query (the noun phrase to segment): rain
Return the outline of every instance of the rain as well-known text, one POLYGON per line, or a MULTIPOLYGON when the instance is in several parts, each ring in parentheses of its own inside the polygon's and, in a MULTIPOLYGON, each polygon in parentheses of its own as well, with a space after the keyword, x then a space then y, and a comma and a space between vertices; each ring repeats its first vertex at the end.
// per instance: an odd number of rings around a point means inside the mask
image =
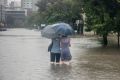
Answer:
POLYGON ((120 2, 119 0, 113 1, 115 0, 108 1, 100 0, 102 1, 93 0, 91 3, 91 0, 86 1, 84 0, 28 0, 10 0, 12 1, 5 0, 1 0, 0 3, 0 80, 120 80, 120 52, 119 41, 120 31, 119 26, 120 16, 119 12, 120 2), (69 48, 72 56, 72 60, 71 60, 69 65, 65 64, 50 64, 50 52, 48 52, 48 47, 50 44, 52 38, 61 37, 61 35, 65 35, 69 36, 71 45, 69 48), (51 25, 57 24, 64 23, 69 25, 69 29, 64 27, 59 27, 51 28, 51 25), (109 2, 109 5, 105 4, 109 2))

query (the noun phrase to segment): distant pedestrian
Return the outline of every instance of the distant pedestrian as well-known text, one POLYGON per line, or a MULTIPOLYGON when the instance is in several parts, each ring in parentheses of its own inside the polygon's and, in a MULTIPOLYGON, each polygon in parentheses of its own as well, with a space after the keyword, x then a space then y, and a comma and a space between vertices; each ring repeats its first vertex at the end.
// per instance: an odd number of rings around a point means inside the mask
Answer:
POLYGON ((52 64, 54 63, 59 64, 60 62, 61 53, 60 48, 60 38, 53 38, 51 43, 48 48, 48 50, 50 53, 50 60, 52 64))
POLYGON ((61 63, 63 63, 64 65, 64 63, 69 65, 70 61, 72 58, 69 47, 71 46, 70 42, 70 38, 69 38, 66 36, 62 36, 61 39, 60 43, 61 51, 61 63))

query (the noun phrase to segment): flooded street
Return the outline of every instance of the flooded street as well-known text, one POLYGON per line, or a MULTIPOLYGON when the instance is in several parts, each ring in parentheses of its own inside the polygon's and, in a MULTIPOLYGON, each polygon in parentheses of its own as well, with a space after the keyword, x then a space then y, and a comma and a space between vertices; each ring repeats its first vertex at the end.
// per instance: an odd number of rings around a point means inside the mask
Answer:
POLYGON ((70 48, 72 55, 72 60, 70 65, 50 65, 49 60, 49 53, 47 52, 47 48, 50 42, 50 39, 42 38, 39 31, 24 29, 8 29, 8 31, 0 32, 0 80, 120 80, 120 49, 114 48, 103 48, 100 43, 96 39, 92 38, 72 38, 71 41, 71 48, 70 48))

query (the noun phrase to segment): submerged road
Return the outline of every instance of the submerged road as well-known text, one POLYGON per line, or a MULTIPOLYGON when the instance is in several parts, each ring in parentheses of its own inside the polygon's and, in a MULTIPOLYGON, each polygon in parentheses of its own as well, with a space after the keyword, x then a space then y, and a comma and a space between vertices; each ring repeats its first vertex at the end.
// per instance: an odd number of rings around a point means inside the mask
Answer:
POLYGON ((70 65, 50 65, 49 60, 49 53, 47 52, 47 48, 50 42, 50 40, 42 37, 41 36, 39 31, 24 29, 8 29, 8 31, 6 31, 0 32, 0 80, 120 80, 120 51, 119 49, 111 48, 103 48, 99 42, 94 38, 87 38, 83 37, 79 38, 72 38, 71 41, 71 48, 70 48, 72 56, 73 57, 70 65))

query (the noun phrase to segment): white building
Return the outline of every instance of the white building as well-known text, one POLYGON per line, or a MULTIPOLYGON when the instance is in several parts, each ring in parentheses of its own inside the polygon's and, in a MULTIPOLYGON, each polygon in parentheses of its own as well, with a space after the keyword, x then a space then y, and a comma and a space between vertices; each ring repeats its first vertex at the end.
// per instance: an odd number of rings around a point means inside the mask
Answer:
POLYGON ((37 11, 38 9, 36 5, 34 4, 36 4, 38 0, 21 0, 21 7, 32 11, 37 11))
POLYGON ((7 0, 0 0, 0 5, 7 6, 7 0))
POLYGON ((9 7, 14 7, 12 8, 17 7, 21 7, 21 4, 17 1, 12 1, 9 3, 9 7))

